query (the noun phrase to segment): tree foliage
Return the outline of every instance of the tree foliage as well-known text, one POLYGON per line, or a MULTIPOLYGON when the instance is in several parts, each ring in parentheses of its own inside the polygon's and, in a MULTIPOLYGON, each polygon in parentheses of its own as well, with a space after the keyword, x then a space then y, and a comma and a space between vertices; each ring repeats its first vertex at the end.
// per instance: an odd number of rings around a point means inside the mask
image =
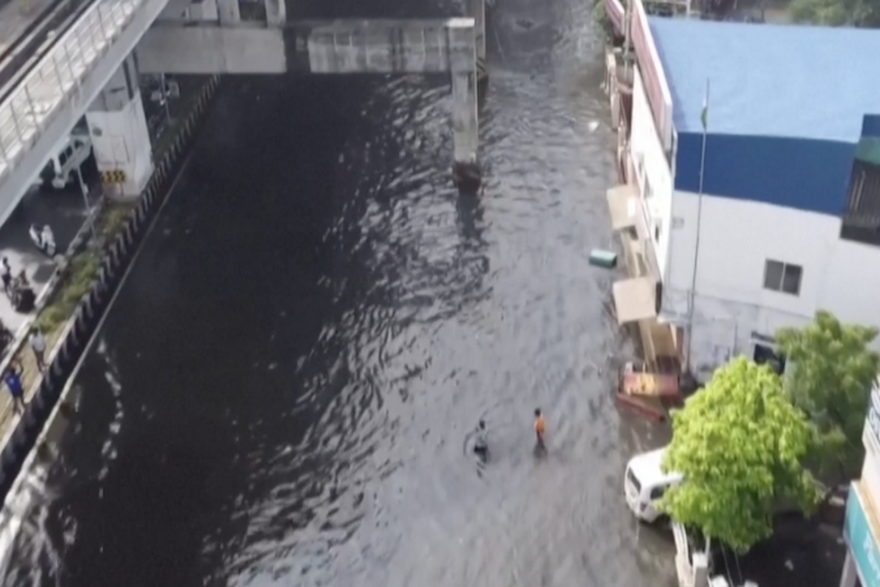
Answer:
POLYGON ((721 541, 738 551, 744 551, 771 534, 774 509, 779 505, 791 503, 809 513, 818 502, 818 492, 813 476, 801 465, 810 442, 810 428, 803 415, 796 410, 785 397, 779 377, 769 369, 741 357, 716 372, 705 388, 689 399, 683 409, 672 413, 673 439, 664 456, 663 469, 682 473, 685 481, 666 492, 661 506, 676 521, 700 528, 705 535, 721 541))
POLYGON ((851 26, 867 28, 880 27, 880 0, 793 0, 789 7, 789 14, 794 22, 804 24, 812 24, 830 26, 851 26))
POLYGON ((844 325, 830 313, 820 310, 809 325, 800 329, 783 329, 776 333, 776 339, 780 350, 791 363, 785 378, 785 390, 794 406, 804 413, 813 426, 814 435, 809 464, 815 473, 825 480, 835 482, 857 477, 863 456, 861 438, 867 411, 871 388, 880 368, 880 356, 868 347, 879 332, 874 328, 852 325, 844 325))

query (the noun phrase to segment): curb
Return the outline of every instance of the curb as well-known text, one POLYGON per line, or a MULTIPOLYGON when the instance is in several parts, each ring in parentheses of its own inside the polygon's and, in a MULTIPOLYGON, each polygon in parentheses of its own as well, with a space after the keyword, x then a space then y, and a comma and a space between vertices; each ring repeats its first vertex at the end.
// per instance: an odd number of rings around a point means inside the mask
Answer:
POLYGON ((169 188, 184 161, 183 156, 191 144, 199 122, 222 80, 219 75, 215 75, 204 85, 198 98, 174 142, 158 164, 138 202, 111 243, 104 251, 104 256, 93 284, 64 328, 58 340, 47 356, 47 369, 35 384, 38 388, 20 418, 14 422, 0 444, 0 495, 4 500, 58 401, 66 383, 97 327, 128 265, 142 242, 146 232, 162 205, 170 195, 169 188))

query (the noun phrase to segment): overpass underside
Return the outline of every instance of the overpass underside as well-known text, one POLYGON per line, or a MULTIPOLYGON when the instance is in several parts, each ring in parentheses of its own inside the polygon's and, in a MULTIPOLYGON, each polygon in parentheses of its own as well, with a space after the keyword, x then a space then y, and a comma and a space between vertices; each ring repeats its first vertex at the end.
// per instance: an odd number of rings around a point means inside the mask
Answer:
POLYGON ((202 74, 281 74, 291 72, 323 74, 382 73, 428 73, 449 72, 451 80, 455 164, 476 166, 478 141, 477 71, 485 56, 484 0, 468 0, 468 18, 391 20, 385 19, 287 22, 284 18, 284 4, 278 0, 264 0, 256 22, 241 19, 240 1, 215 0, 216 13, 209 3, 202 3, 195 13, 190 9, 170 8, 146 33, 137 48, 139 68, 143 73, 202 74))
POLYGON ((150 140, 137 81, 139 73, 224 74, 272 74, 297 71, 321 74, 449 72, 451 80, 455 167, 470 174, 476 169, 478 124, 477 105, 477 63, 485 53, 483 0, 469 0, 467 11, 479 17, 426 20, 341 20, 322 22, 287 22, 284 0, 205 0, 192 4, 184 0, 118 0, 92 0, 92 5, 66 30, 60 31, 56 42, 0 105, 0 223, 4 222, 37 177, 41 169, 81 117, 86 117, 99 170, 114 181, 115 192, 124 196, 137 196, 153 169, 150 140), (137 59, 130 58, 136 46, 137 59))
POLYGON ((473 18, 455 18, 440 20, 350 20, 299 22, 281 28, 240 23, 234 26, 223 26, 218 23, 158 21, 146 34, 136 50, 141 73, 202 74, 280 74, 291 72, 322 74, 383 73, 449 73, 451 78, 454 143, 454 162, 459 163, 476 163, 478 135, 477 79, 477 41, 473 18))

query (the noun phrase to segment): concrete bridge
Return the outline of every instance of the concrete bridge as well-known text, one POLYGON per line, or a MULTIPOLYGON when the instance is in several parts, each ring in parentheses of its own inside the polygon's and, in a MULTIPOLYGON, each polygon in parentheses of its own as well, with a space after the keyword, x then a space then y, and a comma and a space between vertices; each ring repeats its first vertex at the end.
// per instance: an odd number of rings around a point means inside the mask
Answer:
POLYGON ((466 0, 466 17, 437 20, 339 20, 323 22, 289 22, 283 0, 206 0, 192 4, 187 0, 88 0, 88 6, 58 33, 0 100, 0 225, 7 219, 55 149, 85 113, 99 170, 123 178, 116 188, 119 195, 137 197, 153 172, 152 150, 138 83, 139 73, 242 74, 301 72, 321 74, 450 72, 455 168, 473 174, 477 164, 477 67, 484 68, 485 50, 484 0, 466 0))

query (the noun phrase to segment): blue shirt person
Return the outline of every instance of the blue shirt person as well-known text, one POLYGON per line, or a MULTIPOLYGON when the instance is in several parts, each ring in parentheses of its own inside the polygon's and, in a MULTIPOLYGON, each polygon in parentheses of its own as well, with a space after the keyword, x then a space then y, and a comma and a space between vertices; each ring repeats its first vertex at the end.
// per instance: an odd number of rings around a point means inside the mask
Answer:
POLYGON ((13 400, 13 406, 16 411, 25 407, 24 397, 24 389, 21 377, 21 367, 17 367, 9 366, 3 376, 3 380, 13 400))

